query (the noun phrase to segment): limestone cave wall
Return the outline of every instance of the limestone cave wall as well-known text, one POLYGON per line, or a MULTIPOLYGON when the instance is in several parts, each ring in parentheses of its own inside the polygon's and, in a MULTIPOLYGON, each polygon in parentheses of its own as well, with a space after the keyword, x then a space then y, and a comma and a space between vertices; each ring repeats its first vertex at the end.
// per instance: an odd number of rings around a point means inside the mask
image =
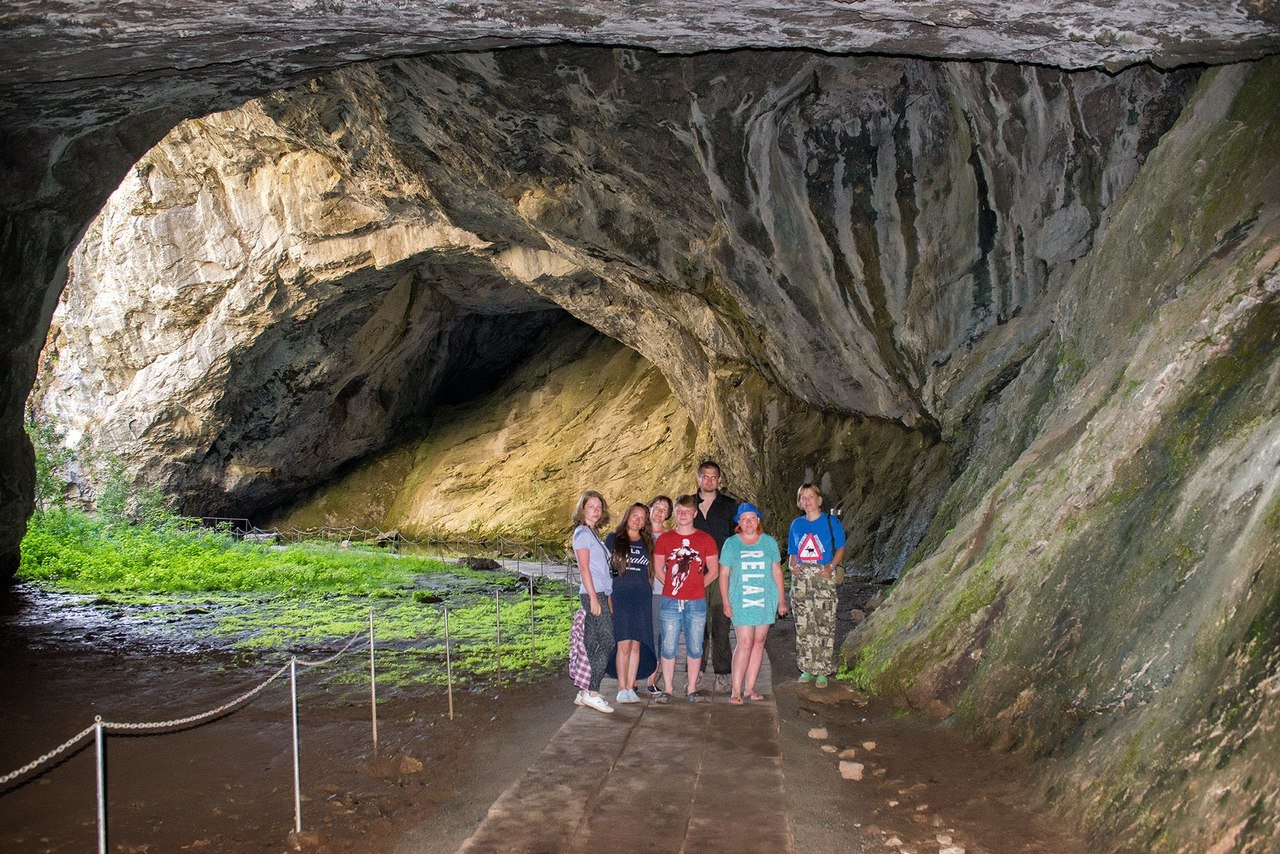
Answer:
POLYGON ((1276 739, 1280 662, 1280 226, 1280 65, 1273 62, 1209 71, 1179 123, 1161 140, 1055 301, 1049 328, 1024 357, 1010 358, 1007 379, 976 412, 956 415, 972 446, 968 465, 947 496, 928 536, 884 608, 847 640, 846 651, 860 683, 931 715, 948 717, 996 747, 1022 750, 1041 761, 1044 798, 1100 840, 1122 839, 1131 850, 1266 851, 1280 843, 1274 818, 1280 805, 1280 739, 1276 739))
POLYGON ((602 492, 610 506, 613 525, 620 521, 627 505, 691 483, 696 429, 659 371, 633 350, 568 317, 549 328, 543 344, 492 392, 453 405, 436 407, 426 422, 401 431, 393 447, 363 460, 271 519, 270 524, 283 530, 352 525, 397 531, 414 538, 426 535, 549 536, 562 541, 578 494, 588 488, 602 492))

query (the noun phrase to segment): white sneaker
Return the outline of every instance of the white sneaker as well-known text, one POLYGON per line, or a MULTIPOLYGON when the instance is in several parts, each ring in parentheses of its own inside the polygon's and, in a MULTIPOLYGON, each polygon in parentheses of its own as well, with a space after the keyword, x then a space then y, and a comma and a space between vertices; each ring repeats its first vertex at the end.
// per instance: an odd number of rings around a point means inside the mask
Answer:
POLYGON ((598 694, 592 695, 588 693, 584 693, 581 704, 607 714, 613 713, 614 710, 603 697, 598 694))
POLYGON ((580 706, 584 705, 583 699, 586 692, 583 690, 579 690, 574 700, 574 704, 580 706))
POLYGON ((628 689, 622 692, 619 692, 618 699, 618 703, 624 703, 633 704, 642 702, 642 700, 634 689, 628 689))

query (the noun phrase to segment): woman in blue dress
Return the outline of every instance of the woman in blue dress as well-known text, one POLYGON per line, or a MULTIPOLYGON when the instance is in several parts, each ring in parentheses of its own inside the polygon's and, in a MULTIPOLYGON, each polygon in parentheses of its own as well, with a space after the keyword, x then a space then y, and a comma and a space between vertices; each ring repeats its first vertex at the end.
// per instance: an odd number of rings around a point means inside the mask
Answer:
POLYGON ((744 501, 738 506, 735 518, 737 533, 726 540, 720 555, 721 575, 719 581, 725 611, 732 621, 736 640, 732 661, 732 681, 731 704, 742 704, 744 695, 751 700, 765 699, 756 690, 756 683, 763 658, 768 631, 778 615, 787 613, 787 605, 783 596, 783 576, 779 546, 774 538, 761 530, 761 511, 755 505, 744 501))
POLYGON ((621 704, 641 702, 635 688, 637 679, 647 679, 653 674, 657 661, 654 649, 651 600, 652 562, 654 543, 650 525, 649 509, 644 504, 636 503, 629 508, 618 528, 606 538, 605 545, 610 555, 611 569, 616 576, 613 587, 614 633, 617 644, 615 669, 619 687, 617 702, 621 704))

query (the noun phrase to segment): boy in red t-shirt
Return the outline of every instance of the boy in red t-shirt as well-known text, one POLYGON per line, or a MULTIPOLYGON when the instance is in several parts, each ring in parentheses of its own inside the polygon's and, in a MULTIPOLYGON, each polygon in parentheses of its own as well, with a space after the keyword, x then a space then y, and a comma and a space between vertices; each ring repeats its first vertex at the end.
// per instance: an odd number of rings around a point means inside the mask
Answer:
POLYGON ((686 646, 688 683, 687 697, 690 702, 702 702, 706 700, 696 689, 702 655, 702 646, 707 614, 705 595, 706 586, 715 582, 719 575, 718 552, 715 541, 710 535, 694 528, 693 523, 697 510, 697 496, 683 494, 675 503, 676 528, 661 535, 656 542, 654 559, 655 575, 664 584, 660 609, 660 655, 664 689, 654 700, 659 703, 667 702, 673 689, 674 669, 680 635, 683 631, 686 646))

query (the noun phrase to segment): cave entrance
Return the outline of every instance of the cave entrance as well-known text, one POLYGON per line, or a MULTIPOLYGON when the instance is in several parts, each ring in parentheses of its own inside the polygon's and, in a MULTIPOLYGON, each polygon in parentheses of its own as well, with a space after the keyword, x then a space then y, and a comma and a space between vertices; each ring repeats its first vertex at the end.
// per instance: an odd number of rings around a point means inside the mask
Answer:
POLYGON ((345 466, 335 477, 287 507, 268 514, 263 525, 289 533, 356 527, 443 538, 465 532, 537 538, 565 530, 573 501, 584 488, 597 488, 621 508, 691 481, 695 427, 659 370, 636 352, 561 311, 511 316, 496 326, 530 341, 484 376, 472 369, 473 347, 459 347, 460 359, 448 367, 429 411, 403 425, 387 449, 345 466))
MULTIPOLYGON (((679 437, 678 465, 647 431, 657 391, 640 407, 602 409, 597 445, 535 470, 498 471, 517 429, 506 427, 481 467, 496 471, 493 482, 440 468, 433 479, 452 484, 451 504, 464 505, 521 479, 550 485, 523 493, 511 515, 549 525, 585 486, 609 488, 610 467, 595 463, 623 433, 644 441, 654 475, 687 468, 695 449, 723 462, 736 494, 754 498, 779 517, 792 511, 798 482, 819 481, 865 543, 860 562, 895 576, 923 535, 951 476, 935 410, 947 391, 930 384, 952 357, 1052 287, 1088 243, 1035 240, 1036 251, 1005 251, 1032 226, 1004 227, 1021 211, 1064 204, 1051 232, 1072 234, 1098 217, 1078 200, 1097 201, 1097 187, 1082 187, 1062 203, 1052 182, 1093 180, 1048 143, 1075 127, 1077 113, 1057 71, 791 53, 666 57, 625 50, 563 47, 435 56, 355 66, 178 127, 135 164, 76 252, 47 367, 44 404, 55 418, 125 457, 143 482, 159 484, 187 513, 263 517, 390 447, 407 466, 403 428, 439 430, 476 390, 507 382, 526 348, 550 334, 552 311, 571 316, 648 360, 630 367, 639 376, 656 366, 680 406, 666 438, 679 437), (989 103, 994 79, 1013 90, 1035 88, 1053 108, 1021 145, 1048 179, 1022 184, 992 166, 1006 105, 989 103)), ((1089 77, 1107 103, 1161 94, 1151 75, 1136 71, 1115 83, 1089 77)), ((415 499, 385 497, 377 507, 414 507, 420 526, 448 517, 471 526, 477 516, 415 499)), ((1125 151, 1149 123, 1144 119, 1086 141, 1099 152, 1125 151)), ((642 479, 618 489, 614 501, 679 490, 675 483, 642 479)), ((342 523, 334 492, 316 518, 342 523)), ((587 435, 597 426, 567 421, 557 429, 587 435)))

